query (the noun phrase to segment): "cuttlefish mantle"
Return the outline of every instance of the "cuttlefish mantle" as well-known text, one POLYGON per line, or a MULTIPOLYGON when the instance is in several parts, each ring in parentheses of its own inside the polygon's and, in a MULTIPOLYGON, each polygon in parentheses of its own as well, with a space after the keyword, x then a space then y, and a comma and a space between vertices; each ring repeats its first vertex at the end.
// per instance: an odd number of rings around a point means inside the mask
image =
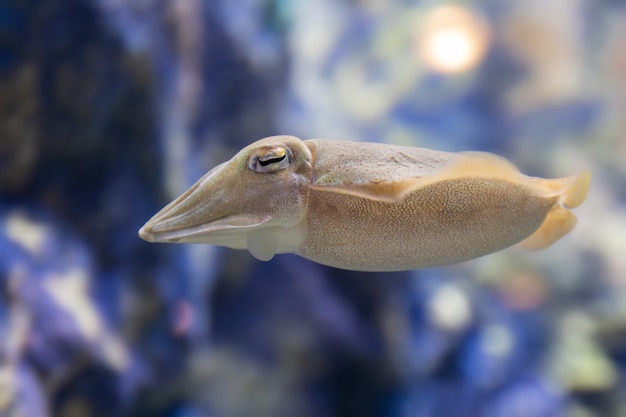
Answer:
POLYGON ((490 153, 472 152, 450 153, 421 148, 371 143, 334 141, 321 139, 301 140, 292 136, 273 136, 258 141, 244 148, 231 159, 211 170, 186 192, 155 215, 138 231, 141 238, 150 242, 209 243, 235 249, 248 249, 257 259, 268 260, 279 253, 294 253, 325 265, 359 271, 396 271, 456 263, 485 255, 518 243, 530 249, 542 249, 551 245, 573 229, 577 219, 571 211, 585 200, 590 182, 590 172, 557 179, 546 179, 526 176, 505 159, 490 153))

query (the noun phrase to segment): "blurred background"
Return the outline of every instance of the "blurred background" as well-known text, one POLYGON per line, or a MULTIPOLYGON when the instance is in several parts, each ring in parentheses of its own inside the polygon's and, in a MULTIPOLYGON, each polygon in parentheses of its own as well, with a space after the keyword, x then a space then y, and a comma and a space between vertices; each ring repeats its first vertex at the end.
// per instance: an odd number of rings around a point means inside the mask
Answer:
POLYGON ((622 0, 471 0, 451 2, 424 0, 1 0, 0 5, 0 416, 345 417, 589 417, 626 416, 626 1, 622 0), (137 237, 137 230, 154 213, 212 167, 256 139, 275 134, 424 146, 448 151, 485 150, 505 155, 529 175, 555 178, 591 168, 593 177, 589 199, 576 211, 580 225, 551 249, 535 253, 512 249, 455 266, 398 273, 356 273, 324 267, 295 256, 282 255, 262 264, 246 253, 207 246, 147 244, 137 237))

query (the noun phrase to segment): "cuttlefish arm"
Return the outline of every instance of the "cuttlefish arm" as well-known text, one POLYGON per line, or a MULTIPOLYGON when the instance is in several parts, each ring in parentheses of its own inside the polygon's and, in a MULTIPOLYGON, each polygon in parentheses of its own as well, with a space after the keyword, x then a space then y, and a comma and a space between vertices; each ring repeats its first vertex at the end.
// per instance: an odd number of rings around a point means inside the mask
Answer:
POLYGON ((508 161, 494 154, 475 152, 450 153, 418 148, 369 143, 332 141, 317 139, 303 141, 291 136, 276 136, 257 141, 242 150, 230 160, 212 170, 187 192, 154 216, 140 231, 140 236, 149 241, 184 242, 206 242, 237 249, 247 248, 257 258, 267 260, 277 253, 295 253, 320 263, 346 269, 373 271, 402 270, 454 263, 484 255, 518 243, 532 249, 546 248, 570 231, 577 222, 570 210, 584 201, 589 185, 590 173, 559 179, 543 179, 524 176, 508 161))

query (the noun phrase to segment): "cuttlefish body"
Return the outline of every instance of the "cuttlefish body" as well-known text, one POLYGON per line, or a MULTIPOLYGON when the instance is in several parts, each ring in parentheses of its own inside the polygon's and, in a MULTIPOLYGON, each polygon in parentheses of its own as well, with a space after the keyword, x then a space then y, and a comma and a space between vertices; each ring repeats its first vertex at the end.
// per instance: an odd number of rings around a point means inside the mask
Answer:
POLYGON ((275 136, 260 140, 244 148, 230 160, 212 169, 185 193, 160 211, 141 228, 139 235, 149 242, 194 242, 215 244, 235 249, 248 249, 257 259, 268 260, 278 253, 294 253, 322 264, 351 270, 372 271, 406 270, 454 263, 482 256, 518 243, 532 249, 546 248, 569 232, 576 225, 576 217, 568 210, 579 205, 586 199, 590 178, 589 172, 558 179, 545 179, 525 176, 504 158, 484 152, 450 153, 426 149, 373 143, 348 142, 317 139, 303 140, 290 136, 275 136))

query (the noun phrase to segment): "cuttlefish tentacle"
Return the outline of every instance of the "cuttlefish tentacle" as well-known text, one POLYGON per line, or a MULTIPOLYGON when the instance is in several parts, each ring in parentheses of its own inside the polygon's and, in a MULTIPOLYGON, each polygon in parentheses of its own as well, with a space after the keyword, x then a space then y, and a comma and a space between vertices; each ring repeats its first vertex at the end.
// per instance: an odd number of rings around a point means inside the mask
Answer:
POLYGON ((346 269, 372 271, 402 270, 454 263, 484 255, 518 243, 532 249, 546 248, 569 232, 576 225, 576 217, 569 211, 584 202, 591 178, 588 172, 560 179, 544 179, 525 176, 505 158, 482 152, 450 153, 426 149, 370 143, 332 141, 321 139, 302 140, 289 136, 275 136, 258 141, 246 147, 231 159, 208 173, 186 193, 154 216, 140 231, 140 236, 149 241, 184 242, 205 242, 237 249, 247 249, 258 259, 269 260, 277 253, 295 253, 320 263, 346 269))

